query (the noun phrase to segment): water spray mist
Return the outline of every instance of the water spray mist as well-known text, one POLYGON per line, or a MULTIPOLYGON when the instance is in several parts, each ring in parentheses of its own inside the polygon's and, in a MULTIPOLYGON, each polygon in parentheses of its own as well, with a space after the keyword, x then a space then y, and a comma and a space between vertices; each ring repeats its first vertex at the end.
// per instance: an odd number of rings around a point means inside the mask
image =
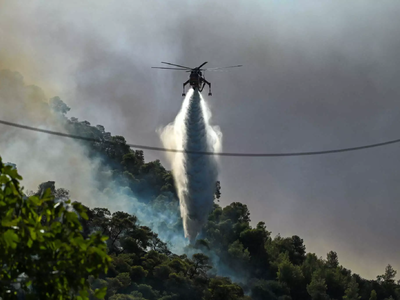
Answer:
MULTIPOLYGON (((209 213, 212 209, 213 205, 214 195, 218 172, 217 157, 210 155, 206 155, 187 153, 168 153, 168 159, 170 160, 180 202, 180 208, 185 235, 192 242, 194 241, 207 219, 209 213)), ((217 152, 221 151, 221 139, 222 135, 218 127, 212 126, 209 123, 211 115, 209 108, 199 92, 191 89, 184 100, 180 111, 175 119, 175 121, 164 128, 161 133, 161 138, 164 145, 167 148, 183 149, 189 151, 200 151, 217 152)))

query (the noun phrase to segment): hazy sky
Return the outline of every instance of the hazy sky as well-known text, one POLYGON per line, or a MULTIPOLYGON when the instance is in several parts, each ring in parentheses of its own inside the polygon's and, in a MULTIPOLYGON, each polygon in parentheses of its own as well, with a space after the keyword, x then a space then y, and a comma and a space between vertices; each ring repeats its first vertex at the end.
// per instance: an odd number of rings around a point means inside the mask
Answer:
MULTIPOLYGON (((206 97, 213 113, 212 124, 219 125, 223 134, 223 150, 229 152, 275 152, 308 151, 355 146, 400 138, 399 75, 400 66, 399 3, 394 1, 241 1, 237 0, 211 1, 44 1, 0 0, 0 69, 7 68, 21 72, 26 83, 41 86, 48 97, 59 96, 72 108, 68 115, 105 126, 108 131, 125 136, 129 143, 162 146, 156 130, 172 121, 181 107, 181 84, 187 80, 187 72, 151 70, 163 60, 194 67, 207 60, 210 67, 243 64, 243 68, 222 72, 206 73, 206 78, 213 83, 213 97, 206 97)), ((221 158, 222 206, 237 200, 248 204, 253 222, 265 221, 271 233, 286 236, 297 234, 304 239, 308 250, 324 257, 329 250, 337 251, 341 264, 369 279, 381 274, 389 262, 400 272, 399 242, 400 177, 399 144, 368 150, 321 156, 281 158, 221 158)), ((146 151, 146 159, 166 161, 163 154, 146 151)))

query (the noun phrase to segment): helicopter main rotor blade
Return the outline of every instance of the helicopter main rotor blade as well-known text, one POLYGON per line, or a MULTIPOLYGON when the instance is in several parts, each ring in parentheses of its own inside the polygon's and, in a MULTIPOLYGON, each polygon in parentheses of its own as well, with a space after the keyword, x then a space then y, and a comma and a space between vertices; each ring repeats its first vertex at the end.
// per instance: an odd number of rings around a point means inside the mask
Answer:
POLYGON ((202 69, 200 68, 209 62, 205 62, 198 67, 195 69, 202 69))
POLYGON ((215 71, 225 69, 239 67, 243 66, 241 65, 234 65, 236 66, 221 67, 214 68, 210 68, 202 69, 202 71, 215 71))
POLYGON ((150 68, 161 69, 176 70, 180 70, 187 71, 187 69, 181 68, 176 68, 162 67, 152 67, 150 68))
POLYGON ((170 63, 166 62, 161 62, 161 63, 173 66, 182 68, 191 70, 193 68, 191 68, 184 66, 170 63))

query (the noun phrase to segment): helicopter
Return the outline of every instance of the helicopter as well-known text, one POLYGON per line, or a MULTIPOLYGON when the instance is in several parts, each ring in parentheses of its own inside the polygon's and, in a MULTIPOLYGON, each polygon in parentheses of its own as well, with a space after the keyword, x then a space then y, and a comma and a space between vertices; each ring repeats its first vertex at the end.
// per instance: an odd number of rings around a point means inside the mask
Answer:
POLYGON ((238 65, 225 67, 209 68, 201 68, 209 62, 205 62, 196 68, 192 68, 180 65, 170 63, 166 62, 160 62, 163 64, 169 65, 175 67, 151 67, 157 69, 178 70, 183 71, 190 72, 189 78, 183 85, 183 91, 182 96, 186 95, 185 91, 185 87, 188 83, 195 90, 202 92, 207 83, 209 90, 208 96, 212 96, 211 87, 211 83, 206 80, 203 72, 208 71, 217 71, 229 68, 241 67, 243 65, 238 65))

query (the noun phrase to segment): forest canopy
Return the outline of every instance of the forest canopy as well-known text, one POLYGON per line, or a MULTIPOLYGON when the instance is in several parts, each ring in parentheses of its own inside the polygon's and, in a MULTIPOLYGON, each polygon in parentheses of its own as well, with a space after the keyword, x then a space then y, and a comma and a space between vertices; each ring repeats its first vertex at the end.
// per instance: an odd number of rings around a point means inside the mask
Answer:
POLYGON ((223 194, 220 183, 216 183, 215 205, 200 235, 194 244, 180 246, 180 239, 183 235, 177 196, 171 172, 165 169, 159 161, 145 162, 143 151, 133 150, 127 145, 124 137, 110 135, 102 125, 93 126, 88 122, 64 116, 70 109, 56 96, 50 102, 50 106, 60 117, 66 129, 71 133, 98 139, 99 142, 84 143, 88 160, 100 160, 99 178, 104 173, 111 174, 101 190, 112 202, 118 193, 136 201, 130 211, 112 211, 106 207, 88 207, 80 203, 70 201, 69 191, 56 187, 56 183, 51 181, 41 184, 36 192, 25 192, 19 183, 22 179, 14 165, 0 162, 0 265, 0 297, 7 299, 91 299, 182 300, 186 299, 201 300, 288 299, 301 300, 336 299, 400 299, 400 285, 395 279, 397 273, 389 264, 375 280, 366 280, 342 266, 335 250, 331 251, 323 258, 308 252, 302 238, 295 235, 290 237, 272 236, 265 223, 260 221, 255 227, 251 225, 250 212, 245 204, 236 202, 222 208, 217 201, 223 194))

